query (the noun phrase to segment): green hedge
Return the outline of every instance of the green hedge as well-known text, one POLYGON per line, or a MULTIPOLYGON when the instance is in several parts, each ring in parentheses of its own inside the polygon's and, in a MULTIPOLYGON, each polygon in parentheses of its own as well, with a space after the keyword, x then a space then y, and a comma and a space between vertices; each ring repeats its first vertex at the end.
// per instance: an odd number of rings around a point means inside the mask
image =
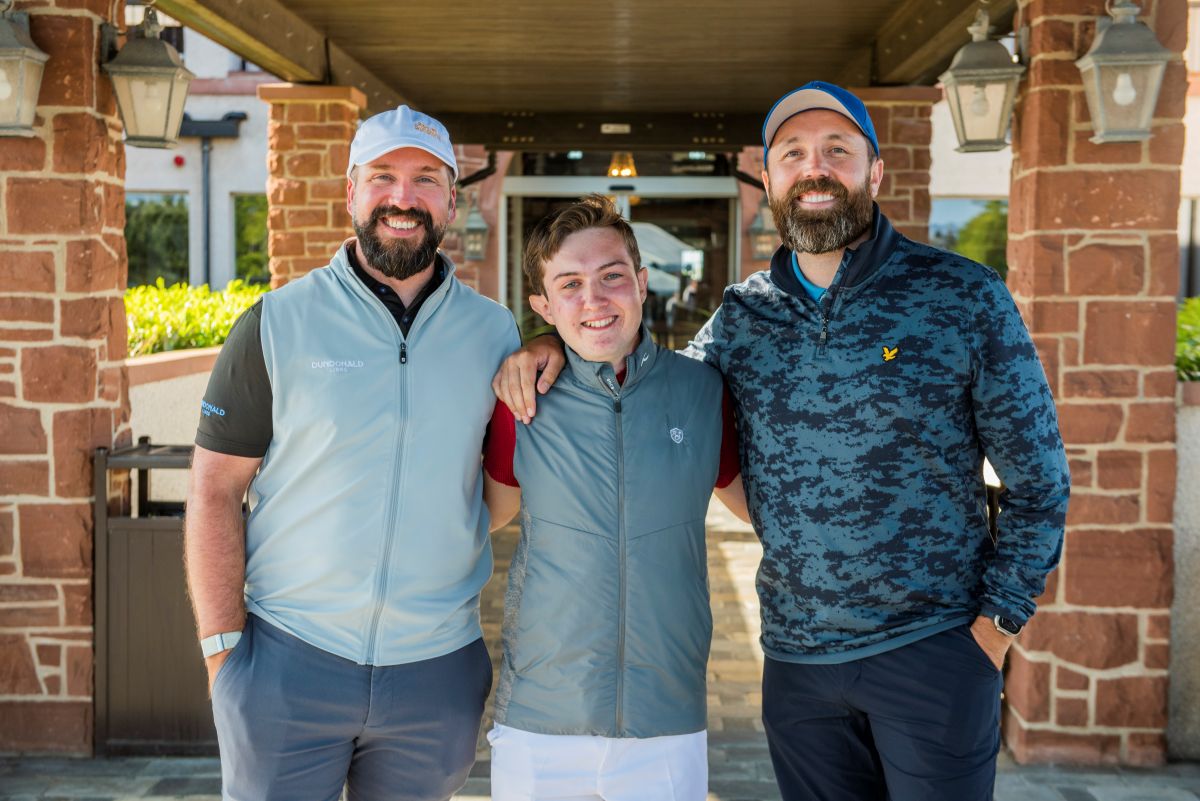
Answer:
POLYGON ((1177 320, 1176 366, 1178 378, 1182 381, 1200 381, 1200 297, 1194 297, 1187 300, 1180 308, 1177 320))
POLYGON ((195 287, 180 283, 167 287, 160 277, 155 284, 131 287, 126 291, 125 299, 128 333, 128 353, 130 357, 165 351, 214 346, 224 342, 233 324, 241 313, 255 303, 268 289, 267 285, 245 283, 234 279, 224 291, 212 292, 207 285, 195 287))

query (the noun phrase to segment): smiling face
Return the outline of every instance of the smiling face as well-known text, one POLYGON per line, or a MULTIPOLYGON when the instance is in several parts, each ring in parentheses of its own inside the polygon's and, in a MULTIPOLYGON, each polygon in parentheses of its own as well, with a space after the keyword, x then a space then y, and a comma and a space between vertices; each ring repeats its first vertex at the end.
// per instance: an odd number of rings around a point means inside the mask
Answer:
POLYGON ((850 119, 834 111, 816 109, 797 114, 780 126, 768 151, 763 179, 780 234, 787 246, 799 252, 822 253, 843 249, 866 235, 871 222, 873 206, 883 176, 883 162, 873 156, 870 143, 850 119))
POLYGON ((554 325, 566 344, 585 360, 612 364, 620 372, 624 358, 637 347, 642 319, 642 304, 647 296, 647 271, 637 267, 620 233, 611 227, 584 229, 567 236, 555 255, 544 263, 542 269, 543 293, 529 296, 531 307, 550 324, 554 325))
POLYGON ((405 279, 431 266, 447 227, 455 215, 455 191, 448 167, 433 155, 419 148, 402 148, 387 153, 368 163, 357 166, 347 187, 347 208, 351 215, 361 253, 369 265, 390 278, 405 279))

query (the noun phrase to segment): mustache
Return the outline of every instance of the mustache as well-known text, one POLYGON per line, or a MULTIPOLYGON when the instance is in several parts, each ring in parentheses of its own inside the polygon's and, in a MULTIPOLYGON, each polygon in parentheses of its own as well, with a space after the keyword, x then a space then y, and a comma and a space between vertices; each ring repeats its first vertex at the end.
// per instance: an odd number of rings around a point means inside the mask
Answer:
POLYGON ((433 223, 431 213, 419 208, 403 209, 393 206, 382 206, 377 208, 372 212, 369 223, 372 227, 381 222, 384 217, 396 217, 408 219, 422 224, 428 230, 432 229, 433 223))
POLYGON ((814 193, 828 194, 841 201, 846 201, 849 197, 849 190, 839 182, 829 177, 821 177, 799 181, 789 190, 786 200, 790 206, 800 199, 803 194, 814 193))

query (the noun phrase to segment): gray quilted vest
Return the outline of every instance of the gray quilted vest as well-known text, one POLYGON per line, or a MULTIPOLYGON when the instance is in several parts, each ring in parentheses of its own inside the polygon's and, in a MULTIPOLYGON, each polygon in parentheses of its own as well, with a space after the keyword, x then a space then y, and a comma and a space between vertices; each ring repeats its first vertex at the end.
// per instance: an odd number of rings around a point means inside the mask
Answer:
POLYGON ((721 442, 722 380, 713 368, 656 346, 644 328, 640 346, 628 357, 625 384, 617 384, 611 365, 586 362, 568 349, 569 367, 549 394, 539 399, 537 419, 529 426, 518 426, 514 470, 522 489, 522 534, 510 569, 503 630, 503 656, 496 705, 496 722, 529 732, 640 738, 698 732, 706 726, 706 669, 712 626, 708 595, 704 518, 717 474, 721 442))

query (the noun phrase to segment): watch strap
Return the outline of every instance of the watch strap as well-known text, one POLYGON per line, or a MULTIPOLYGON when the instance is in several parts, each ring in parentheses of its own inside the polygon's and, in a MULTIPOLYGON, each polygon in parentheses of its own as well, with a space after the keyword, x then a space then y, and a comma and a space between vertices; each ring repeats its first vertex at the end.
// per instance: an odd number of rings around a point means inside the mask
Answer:
POLYGON ((242 636, 242 631, 227 632, 219 633, 205 638, 200 641, 202 652, 205 658, 215 655, 224 651, 233 649, 240 640, 242 636))

